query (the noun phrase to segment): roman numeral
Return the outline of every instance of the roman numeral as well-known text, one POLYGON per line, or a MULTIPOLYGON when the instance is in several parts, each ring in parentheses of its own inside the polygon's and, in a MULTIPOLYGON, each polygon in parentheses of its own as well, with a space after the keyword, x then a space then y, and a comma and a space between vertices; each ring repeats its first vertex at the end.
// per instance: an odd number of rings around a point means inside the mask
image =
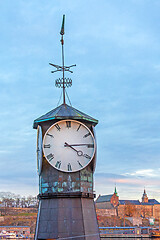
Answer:
POLYGON ((89 132, 82 137, 85 138, 91 135, 91 133, 89 132))
POLYGON ((83 167, 83 165, 78 161, 77 161, 80 167, 83 167))
POLYGON ((66 121, 66 126, 67 128, 71 128, 71 121, 66 121))
POLYGON ((50 160, 54 159, 54 155, 52 153, 46 156, 49 161, 52 161, 50 160))
POLYGON ((53 135, 52 135, 48 133, 46 135, 51 137, 54 138, 53 135))
POLYGON ((72 171, 71 164, 69 162, 68 167, 68 171, 72 171))
POLYGON ((89 155, 86 154, 82 155, 88 159, 92 159, 91 158, 89 155))
POLYGON ((87 147, 90 148, 94 148, 94 144, 88 144, 87 147))
POLYGON ((79 130, 81 126, 81 125, 80 123, 77 129, 78 132, 79 130))
POLYGON ((59 132, 61 128, 60 127, 57 123, 55 126, 56 127, 59 132))
POLYGON ((61 164, 61 161, 57 161, 57 163, 55 165, 56 168, 60 168, 61 164))
POLYGON ((44 144, 44 148, 50 148, 52 146, 49 144, 45 145, 44 144))

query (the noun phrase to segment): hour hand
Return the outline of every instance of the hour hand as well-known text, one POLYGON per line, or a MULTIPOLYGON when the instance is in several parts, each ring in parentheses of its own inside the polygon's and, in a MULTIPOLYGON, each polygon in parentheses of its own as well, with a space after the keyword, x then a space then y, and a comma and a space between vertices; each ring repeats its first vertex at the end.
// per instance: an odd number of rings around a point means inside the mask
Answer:
POLYGON ((78 156, 83 156, 83 152, 81 150, 77 150, 73 147, 72 146, 74 145, 69 145, 69 144, 65 142, 65 146, 64 144, 65 147, 69 147, 75 151, 76 151, 78 156))

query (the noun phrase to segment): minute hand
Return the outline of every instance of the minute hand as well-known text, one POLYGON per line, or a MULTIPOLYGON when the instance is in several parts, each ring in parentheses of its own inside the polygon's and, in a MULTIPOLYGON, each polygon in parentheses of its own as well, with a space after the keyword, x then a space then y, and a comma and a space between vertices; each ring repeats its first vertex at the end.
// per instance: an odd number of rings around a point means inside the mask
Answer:
POLYGON ((94 144, 89 144, 85 143, 87 144, 70 144, 70 146, 83 146, 94 147, 94 144))

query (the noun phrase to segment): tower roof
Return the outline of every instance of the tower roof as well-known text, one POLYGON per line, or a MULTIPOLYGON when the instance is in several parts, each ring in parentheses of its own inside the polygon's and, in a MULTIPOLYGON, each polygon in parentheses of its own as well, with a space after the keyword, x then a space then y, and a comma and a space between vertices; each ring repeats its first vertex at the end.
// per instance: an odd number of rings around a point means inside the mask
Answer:
POLYGON ((116 195, 117 197, 118 195, 116 188, 116 185, 115 187, 115 191, 114 192, 116 195))
POLYGON ((146 196, 147 196, 145 188, 144 189, 143 197, 146 196))
POLYGON ((99 121, 86 114, 66 104, 61 104, 61 105, 47 113, 38 118, 34 120, 33 127, 35 129, 37 128, 38 124, 44 122, 52 120, 59 120, 68 119, 83 120, 91 122, 94 126, 97 125, 98 122, 99 121))

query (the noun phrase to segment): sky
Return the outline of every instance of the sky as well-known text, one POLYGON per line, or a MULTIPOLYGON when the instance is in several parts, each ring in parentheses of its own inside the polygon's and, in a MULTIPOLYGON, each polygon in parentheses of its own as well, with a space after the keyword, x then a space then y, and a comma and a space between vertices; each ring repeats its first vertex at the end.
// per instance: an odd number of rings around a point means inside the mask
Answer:
POLYGON ((47 0, 43 1, 35 0, 6 0, 0 2, 0 110, 0 131, 1 135, 0 142, 0 191, 8 191, 23 195, 38 195, 38 179, 36 161, 36 131, 33 127, 33 120, 57 107, 61 92, 54 84, 55 79, 62 77, 60 73, 51 74, 52 67, 47 63, 61 64, 60 30, 62 21, 62 15, 66 14, 65 31, 65 65, 76 64, 73 74, 66 74, 66 77, 71 77, 74 85, 67 91, 73 107, 99 120, 96 130, 98 146, 98 157, 96 170, 94 176, 96 194, 112 194, 116 183, 119 199, 141 199, 144 186, 149 198, 155 198, 160 201, 160 56, 160 0, 75 0, 47 0))

